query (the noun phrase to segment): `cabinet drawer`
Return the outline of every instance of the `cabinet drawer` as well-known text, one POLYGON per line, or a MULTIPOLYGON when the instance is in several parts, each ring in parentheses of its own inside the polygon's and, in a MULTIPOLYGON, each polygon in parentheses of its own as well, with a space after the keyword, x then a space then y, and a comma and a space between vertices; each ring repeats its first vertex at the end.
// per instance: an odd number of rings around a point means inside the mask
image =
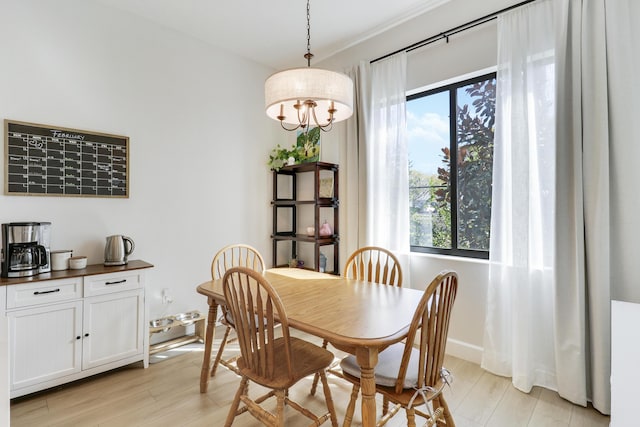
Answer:
POLYGON ((9 309, 59 302, 82 298, 82 277, 65 279, 53 280, 7 286, 7 299, 6 308, 9 309))
POLYGON ((90 276, 85 276, 84 281, 84 293, 85 297, 137 289, 143 287, 143 281, 140 273, 134 271, 129 272, 114 273, 90 276))

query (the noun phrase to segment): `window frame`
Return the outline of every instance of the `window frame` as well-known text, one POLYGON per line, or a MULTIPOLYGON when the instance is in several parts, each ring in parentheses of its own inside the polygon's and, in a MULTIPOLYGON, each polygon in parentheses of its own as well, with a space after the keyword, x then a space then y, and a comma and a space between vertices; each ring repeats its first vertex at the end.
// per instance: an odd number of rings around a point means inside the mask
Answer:
POLYGON ((450 214, 451 216, 451 248, 441 248, 410 245, 410 252, 436 254, 441 255, 480 259, 489 259, 489 249, 485 250, 480 250, 464 249, 458 248, 458 169, 457 164, 458 154, 457 137, 458 133, 457 124, 457 90, 465 86, 482 81, 492 79, 496 79, 497 85, 497 72, 484 70, 481 74, 475 75, 472 77, 464 77, 459 80, 449 80, 442 85, 431 85, 430 89, 415 91, 417 92, 407 94, 406 99, 407 104, 412 100, 444 92, 449 92, 449 142, 450 158, 451 196, 450 214))

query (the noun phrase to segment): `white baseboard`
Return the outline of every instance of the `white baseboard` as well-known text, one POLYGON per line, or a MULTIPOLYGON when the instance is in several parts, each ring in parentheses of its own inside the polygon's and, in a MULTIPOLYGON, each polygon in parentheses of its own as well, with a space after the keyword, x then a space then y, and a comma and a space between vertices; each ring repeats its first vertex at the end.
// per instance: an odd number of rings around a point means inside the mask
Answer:
POLYGON ((453 339, 448 339, 447 342, 446 353, 452 356, 468 361, 475 363, 480 365, 482 356, 483 348, 464 342, 453 339))

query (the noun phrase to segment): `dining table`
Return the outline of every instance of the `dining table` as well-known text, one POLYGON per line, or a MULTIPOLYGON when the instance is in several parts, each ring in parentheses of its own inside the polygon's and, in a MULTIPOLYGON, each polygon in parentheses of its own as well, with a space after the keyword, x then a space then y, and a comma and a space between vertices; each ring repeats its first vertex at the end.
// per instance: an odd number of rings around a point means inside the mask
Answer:
MULTIPOLYGON (((364 427, 376 426, 376 410, 374 373, 380 351, 406 337, 412 318, 424 291, 379 284, 298 268, 273 268, 265 271, 264 275, 281 298, 291 328, 325 339, 337 348, 354 354, 361 369, 362 423, 364 427)), ((212 346, 219 305, 224 303, 222 278, 205 282, 197 286, 197 292, 207 297, 209 307, 205 337, 205 345, 200 384, 201 393, 207 393, 210 376, 212 346)))

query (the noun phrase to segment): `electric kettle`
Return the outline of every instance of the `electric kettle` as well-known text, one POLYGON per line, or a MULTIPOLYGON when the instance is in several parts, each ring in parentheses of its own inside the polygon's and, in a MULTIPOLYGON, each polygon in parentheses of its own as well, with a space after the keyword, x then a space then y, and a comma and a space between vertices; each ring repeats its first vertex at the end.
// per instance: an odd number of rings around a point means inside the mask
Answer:
POLYGON ((114 266, 127 264, 127 257, 133 252, 135 245, 132 239, 126 236, 120 235, 114 235, 106 237, 106 242, 104 255, 105 259, 104 266, 114 266))

